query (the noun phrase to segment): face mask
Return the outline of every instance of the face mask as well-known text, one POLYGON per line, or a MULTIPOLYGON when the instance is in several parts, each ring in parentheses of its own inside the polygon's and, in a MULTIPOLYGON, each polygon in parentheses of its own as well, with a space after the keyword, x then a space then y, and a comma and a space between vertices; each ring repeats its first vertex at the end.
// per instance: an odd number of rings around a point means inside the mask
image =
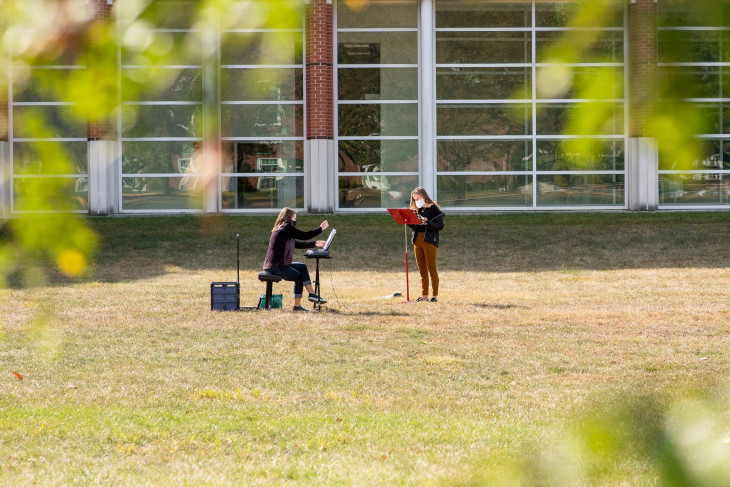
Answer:
POLYGON ((292 220, 291 222, 292 226, 296 227, 296 220, 292 220))
POLYGON ((418 199, 420 200, 415 200, 415 203, 417 207, 417 208, 421 209, 420 208, 424 207, 425 203, 425 200, 423 199, 418 199))

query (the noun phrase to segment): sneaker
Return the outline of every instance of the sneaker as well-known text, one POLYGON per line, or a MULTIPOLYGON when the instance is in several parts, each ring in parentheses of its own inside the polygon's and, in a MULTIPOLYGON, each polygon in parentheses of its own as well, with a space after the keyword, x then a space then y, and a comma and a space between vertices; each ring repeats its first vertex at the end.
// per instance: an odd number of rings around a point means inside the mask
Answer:
POLYGON ((426 301, 429 299, 421 297, 416 298, 416 302, 419 302, 426 301))
POLYGON ((428 301, 433 302, 437 302, 437 297, 433 296, 435 297, 433 297, 428 301))
POLYGON ((308 299, 311 302, 316 303, 323 304, 327 303, 327 299, 323 298, 316 294, 312 293, 313 294, 309 294, 308 299))
POLYGON ((310 310, 301 306, 294 306, 293 309, 294 312, 309 312, 310 310))

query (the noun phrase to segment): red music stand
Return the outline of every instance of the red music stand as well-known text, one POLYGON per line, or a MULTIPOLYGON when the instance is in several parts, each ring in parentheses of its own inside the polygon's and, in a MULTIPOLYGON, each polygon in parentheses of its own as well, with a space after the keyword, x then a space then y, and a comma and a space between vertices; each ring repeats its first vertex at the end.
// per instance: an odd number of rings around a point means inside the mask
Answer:
POLYGON ((387 210, 399 225, 403 225, 404 231, 405 257, 407 297, 406 302, 410 302, 409 292, 408 253, 406 225, 418 225, 422 223, 416 214, 410 208, 393 208, 387 210))

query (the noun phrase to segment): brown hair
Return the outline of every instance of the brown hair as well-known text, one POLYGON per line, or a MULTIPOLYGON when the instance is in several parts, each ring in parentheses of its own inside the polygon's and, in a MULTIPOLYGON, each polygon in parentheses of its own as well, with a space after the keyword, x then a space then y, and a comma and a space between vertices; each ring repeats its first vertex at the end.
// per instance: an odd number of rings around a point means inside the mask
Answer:
POLYGON ((440 206, 436 202, 431 199, 425 189, 421 187, 417 187, 411 192, 410 204, 410 208, 416 210, 417 208, 413 195, 417 193, 423 198, 426 204, 432 204, 436 206, 440 211, 440 206))
POLYGON ((282 225, 287 223, 291 223, 293 216, 297 214, 297 212, 288 207, 284 207, 279 214, 274 225, 272 229, 272 234, 278 228, 282 225))

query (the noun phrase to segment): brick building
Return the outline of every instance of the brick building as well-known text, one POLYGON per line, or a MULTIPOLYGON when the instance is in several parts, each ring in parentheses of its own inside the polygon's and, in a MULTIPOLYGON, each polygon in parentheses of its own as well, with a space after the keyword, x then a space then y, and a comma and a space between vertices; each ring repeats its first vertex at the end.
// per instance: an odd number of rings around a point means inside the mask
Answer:
MULTIPOLYGON (((29 181, 66 180, 72 210, 94 214, 195 212, 260 213, 288 206, 311 212, 357 212, 404 205, 412 188, 423 185, 446 210, 472 211, 709 209, 730 207, 730 158, 725 113, 728 29, 719 18, 693 16, 688 2, 669 0, 630 0, 614 2, 600 24, 577 26, 570 21, 577 2, 537 0, 333 0, 234 2, 231 11, 212 20, 201 17, 194 1, 158 0, 132 18, 125 17, 124 0, 89 0, 87 4, 95 18, 116 24, 121 46, 113 66, 92 53, 87 66, 55 64, 30 68, 30 78, 41 71, 66 76, 79 69, 118 80, 119 115, 115 121, 69 120, 63 103, 30 88, 10 92, 0 111, 10 123, 0 144, 0 214, 12 214, 29 181), (659 80, 669 75, 686 82, 685 102, 701 108, 709 120, 701 136, 703 154, 688 167, 659 157, 661 140, 652 136, 650 121, 662 100, 657 98, 659 80), (588 81, 609 75, 598 100, 585 98, 569 84, 562 90, 550 52, 551 43, 566 33, 596 41, 568 63, 570 79, 588 81), (44 143, 64 151, 74 161, 74 171, 50 175, 39 169, 44 143), (598 101, 606 122, 590 133, 570 123, 568 115, 587 103, 598 101), (23 127, 23 113, 41 109, 51 124, 41 137, 23 127), (680 57, 664 55, 676 38, 686 47, 680 57), (570 150, 565 141, 586 139, 596 143, 570 150), (146 43, 139 43, 141 24, 146 43)), ((21 75, 11 69, 10 81, 21 75)))

